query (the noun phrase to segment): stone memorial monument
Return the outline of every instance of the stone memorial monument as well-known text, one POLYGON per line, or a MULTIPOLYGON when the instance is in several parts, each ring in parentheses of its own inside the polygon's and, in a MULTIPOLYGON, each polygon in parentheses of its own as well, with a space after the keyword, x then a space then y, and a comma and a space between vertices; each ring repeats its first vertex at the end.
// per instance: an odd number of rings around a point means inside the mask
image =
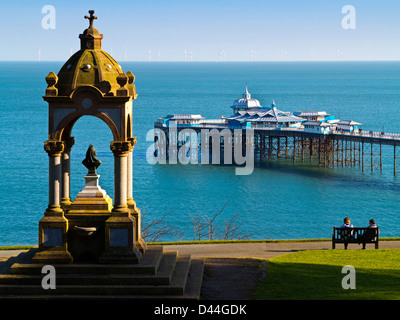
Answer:
POLYGON ((137 97, 133 72, 124 73, 121 67, 109 54, 102 50, 103 35, 92 26, 96 18, 92 9, 85 18, 89 20, 89 26, 80 36, 81 49, 71 56, 58 73, 50 72, 46 78, 47 87, 44 99, 49 106, 48 140, 43 144, 49 160, 49 201, 43 217, 39 222, 39 246, 16 258, 7 275, 0 275, 0 297, 11 297, 80 298, 124 299, 181 298, 199 299, 204 265, 203 259, 192 259, 190 255, 178 255, 178 251, 166 251, 162 245, 147 246, 141 235, 141 213, 133 199, 132 180, 132 154, 136 139, 132 135, 133 102, 137 97), (85 186, 72 201, 70 193, 70 152, 75 140, 71 135, 72 128, 78 119, 86 115, 97 117, 107 124, 113 135, 110 147, 114 157, 114 171, 103 174, 114 174, 114 202, 100 186, 98 173, 101 162, 97 157, 95 147, 91 144, 82 163, 88 170, 84 178, 85 186), (57 284, 53 290, 45 290, 41 284, 43 266, 52 266, 57 274, 57 284))
MULTIPOLYGON (((132 135, 132 102, 137 96, 132 72, 124 73, 121 67, 109 54, 102 50, 103 35, 92 25, 96 18, 92 9, 85 18, 89 20, 89 27, 80 35, 81 49, 66 62, 57 75, 51 71, 46 78, 48 86, 44 99, 49 105, 49 139, 45 143, 45 149, 49 156, 49 205, 39 225, 39 251, 34 258, 35 261, 52 263, 59 262, 67 263, 80 258, 72 256, 69 247, 69 240, 75 243, 73 232, 87 226, 87 215, 98 208, 90 207, 88 198, 80 199, 89 189, 89 184, 96 184, 95 178, 91 176, 100 163, 93 156, 93 146, 89 148, 87 156, 83 163, 89 170, 86 180, 86 187, 77 198, 77 203, 71 203, 69 191, 70 152, 74 139, 70 134, 75 123, 81 116, 88 115, 98 117, 106 123, 112 132, 114 140, 109 144, 114 156, 114 203, 103 226, 95 226, 99 229, 104 228, 104 251, 98 261, 114 263, 121 262, 138 262, 147 246, 140 236, 140 211, 136 206, 132 196, 132 153, 136 140, 132 135), (84 220, 82 227, 79 220, 84 220), (81 201, 86 201, 85 207, 81 201)), ((101 214, 105 219, 104 206, 101 214)), ((109 201, 104 197, 103 201, 109 201)))

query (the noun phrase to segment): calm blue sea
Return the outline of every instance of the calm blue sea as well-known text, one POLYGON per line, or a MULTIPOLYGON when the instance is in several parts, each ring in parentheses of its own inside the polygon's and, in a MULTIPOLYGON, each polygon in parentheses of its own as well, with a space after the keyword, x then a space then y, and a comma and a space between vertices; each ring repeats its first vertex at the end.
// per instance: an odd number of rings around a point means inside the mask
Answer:
MULTIPOLYGON (((257 167, 250 176, 237 176, 233 167, 205 165, 150 165, 146 160, 146 151, 153 141, 146 141, 146 135, 157 118, 172 113, 196 113, 212 119, 230 115, 232 102, 241 96, 247 83, 251 95, 267 107, 274 100, 278 109, 286 111, 323 110, 343 119, 351 119, 362 123, 364 129, 400 133, 400 62, 187 62, 121 62, 124 72, 131 71, 135 74, 138 99, 134 101, 134 134, 137 138, 134 154, 134 197, 139 208, 145 213, 144 224, 168 214, 164 222, 182 233, 179 237, 166 237, 162 240, 193 240, 193 226, 190 216, 202 215, 210 217, 226 206, 218 221, 219 226, 239 213, 237 224, 242 223, 239 229, 244 234, 252 234, 252 239, 330 238, 334 225, 340 225, 347 215, 355 226, 366 226, 372 217, 381 228, 381 236, 400 236, 400 177, 393 177, 393 148, 384 147, 383 172, 361 172, 361 168, 321 168, 314 164, 276 160, 257 167)), ((45 76, 51 71, 58 72, 63 62, 0 62, 0 245, 34 245, 38 243, 38 222, 42 217, 48 202, 48 156, 42 147, 47 135, 48 106, 42 99, 46 87, 45 76)), ((113 198, 113 158, 109 146, 112 136, 108 127, 99 119, 88 116, 80 119, 73 128, 76 143, 72 150, 72 171, 71 194, 73 198, 83 187, 86 170, 81 163, 89 144, 93 144, 103 164, 99 167, 100 185, 113 198)))

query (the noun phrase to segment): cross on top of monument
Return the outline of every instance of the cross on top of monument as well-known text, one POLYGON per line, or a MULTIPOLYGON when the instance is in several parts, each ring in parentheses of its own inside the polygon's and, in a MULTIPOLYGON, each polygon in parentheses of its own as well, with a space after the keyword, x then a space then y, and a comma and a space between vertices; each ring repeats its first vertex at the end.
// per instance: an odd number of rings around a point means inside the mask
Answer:
POLYGON ((89 10, 89 12, 90 16, 85 15, 84 18, 89 20, 89 28, 93 28, 93 20, 98 18, 96 17, 98 16, 94 16, 94 12, 96 11, 92 10, 89 10))

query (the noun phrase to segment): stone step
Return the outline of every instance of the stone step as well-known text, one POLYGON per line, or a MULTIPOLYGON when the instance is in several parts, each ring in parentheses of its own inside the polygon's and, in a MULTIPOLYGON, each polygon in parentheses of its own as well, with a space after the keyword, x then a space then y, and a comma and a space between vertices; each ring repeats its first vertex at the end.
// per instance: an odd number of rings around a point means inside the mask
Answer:
POLYGON ((200 299, 201 289, 203 280, 204 266, 205 262, 204 259, 191 259, 191 264, 187 281, 184 294, 181 298, 194 299, 200 299))
MULTIPOLYGON (((164 252, 163 246, 151 246, 143 256, 143 259, 137 264, 96 264, 94 269, 93 264, 61 264, 53 265, 56 269, 57 274, 112 274, 156 274, 163 256, 164 252)), ((43 264, 15 263, 10 268, 10 274, 41 275, 43 264)))
POLYGON ((204 259, 191 259, 190 269, 185 289, 183 295, 169 294, 163 294, 157 295, 140 293, 142 294, 126 294, 122 296, 113 294, 60 294, 47 294, 43 289, 41 294, 36 294, 4 295, 0 294, 0 300, 3 299, 12 298, 13 300, 18 299, 41 300, 45 299, 52 300, 66 300, 70 299, 75 300, 106 300, 106 301, 122 299, 127 300, 131 299, 150 300, 186 299, 195 300, 200 299, 200 295, 202 283, 204 267, 204 259))
POLYGON ((0 297, 5 298, 10 295, 15 296, 47 295, 56 296, 64 295, 73 296, 89 296, 105 296, 109 295, 124 296, 128 295, 133 296, 151 296, 155 295, 176 296, 183 296, 185 292, 185 289, 191 265, 191 260, 190 256, 181 256, 183 257, 178 257, 171 280, 168 284, 155 285, 151 284, 138 285, 128 284, 113 285, 101 284, 94 285, 92 284, 62 285, 56 284, 56 289, 52 289, 44 290, 41 285, 23 284, 19 285, 13 284, 4 284, 0 285, 0 297))
MULTIPOLYGON (((156 274, 148 273, 150 274, 134 273, 129 272, 125 274, 118 273, 106 274, 94 272, 97 266, 93 267, 92 272, 84 275, 81 270, 76 270, 76 268, 72 268, 73 270, 63 269, 64 273, 59 273, 57 265, 56 268, 56 285, 143 285, 147 284, 156 285, 166 285, 170 283, 173 274, 177 259, 177 251, 165 251, 156 274), (79 271, 79 273, 72 273, 72 271, 79 271)), ((35 285, 40 286, 44 275, 40 273, 41 269, 39 270, 35 270, 35 274, 24 274, 16 273, 8 275, 0 275, 0 284, 17 285, 35 285)), ((28 271, 33 273, 32 268, 28 271)))

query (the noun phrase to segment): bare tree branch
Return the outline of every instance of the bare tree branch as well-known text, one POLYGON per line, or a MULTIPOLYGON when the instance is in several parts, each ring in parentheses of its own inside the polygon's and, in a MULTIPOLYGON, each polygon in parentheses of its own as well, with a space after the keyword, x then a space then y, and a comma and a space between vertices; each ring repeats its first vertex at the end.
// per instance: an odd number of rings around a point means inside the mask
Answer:
POLYGON ((239 233, 238 229, 243 225, 243 221, 237 224, 237 221, 240 216, 238 213, 229 220, 224 219, 222 232, 218 232, 218 225, 216 225, 216 218, 222 214, 228 203, 228 200, 221 209, 214 214, 211 218, 204 214, 199 213, 194 217, 189 213, 193 226, 193 240, 200 240, 207 237, 209 241, 218 238, 224 240, 232 240, 236 238, 241 240, 250 238, 252 234, 244 234, 240 231, 239 233))
MULTIPOLYGON (((195 216, 194 216, 189 213, 193 227, 193 240, 198 241, 206 239, 209 240, 219 239, 224 240, 242 240, 250 238, 253 234, 244 233, 239 230, 245 221, 239 222, 240 216, 238 213, 229 219, 223 219, 223 223, 217 221, 227 206, 228 202, 227 200, 220 210, 217 210, 214 215, 209 217, 207 214, 199 213, 195 216)), ((153 220, 146 224, 143 222, 147 219, 146 212, 143 208, 142 220, 143 227, 141 233, 144 240, 148 242, 156 242, 161 241, 168 237, 174 236, 180 239, 182 238, 182 233, 175 228, 168 225, 166 218, 173 212, 164 214, 160 217, 153 220)))
POLYGON ((146 214, 145 210, 143 208, 142 221, 142 225, 144 225, 141 231, 141 235, 144 240, 148 242, 156 242, 162 240, 166 236, 172 236, 174 235, 180 238, 182 233, 178 230, 173 228, 166 223, 165 218, 173 212, 164 214, 159 218, 153 220, 147 224, 143 224, 145 220, 146 214))

